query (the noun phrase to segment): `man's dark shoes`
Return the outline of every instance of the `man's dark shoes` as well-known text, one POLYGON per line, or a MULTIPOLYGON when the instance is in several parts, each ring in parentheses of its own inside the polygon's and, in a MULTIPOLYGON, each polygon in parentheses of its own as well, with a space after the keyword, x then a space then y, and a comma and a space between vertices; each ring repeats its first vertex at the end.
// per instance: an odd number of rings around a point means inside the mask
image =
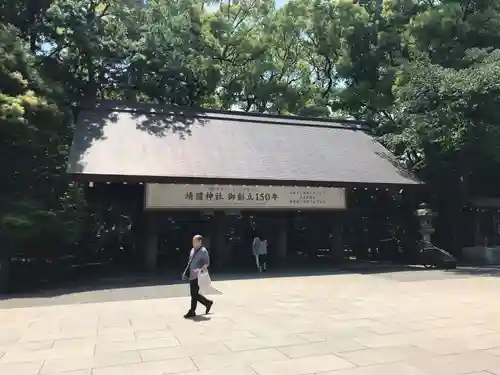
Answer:
POLYGON ((214 302, 213 301, 209 301, 207 305, 206 304, 206 309, 205 314, 209 314, 211 309, 214 302))
POLYGON ((194 312, 188 311, 189 312, 185 314, 184 317, 186 319, 190 319, 195 317, 197 315, 194 312))

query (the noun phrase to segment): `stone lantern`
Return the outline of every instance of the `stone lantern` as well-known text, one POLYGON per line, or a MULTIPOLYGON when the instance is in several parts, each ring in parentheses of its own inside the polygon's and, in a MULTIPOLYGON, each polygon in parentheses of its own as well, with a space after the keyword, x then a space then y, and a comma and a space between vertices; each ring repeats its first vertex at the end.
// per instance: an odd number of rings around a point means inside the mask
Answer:
POLYGON ((436 215, 427 205, 426 203, 421 203, 416 211, 416 215, 419 219, 420 223, 420 227, 419 231, 422 236, 423 243, 431 243, 431 235, 436 231, 432 225, 432 220, 436 215))

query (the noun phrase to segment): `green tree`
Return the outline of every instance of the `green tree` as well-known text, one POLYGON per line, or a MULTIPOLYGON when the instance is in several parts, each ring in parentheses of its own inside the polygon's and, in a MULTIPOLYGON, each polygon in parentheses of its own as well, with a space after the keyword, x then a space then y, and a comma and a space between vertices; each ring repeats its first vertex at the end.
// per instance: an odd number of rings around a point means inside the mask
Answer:
POLYGON ((215 68, 220 74, 212 105, 217 108, 228 109, 238 107, 244 110, 257 110, 252 105, 256 104, 258 93, 249 93, 247 89, 248 85, 252 85, 254 80, 260 80, 261 72, 256 72, 256 65, 266 65, 261 67, 263 71, 267 71, 266 50, 269 46, 265 31, 269 30, 270 22, 274 9, 274 0, 244 0, 233 3, 223 4, 213 12, 205 13, 203 23, 203 32, 211 62, 215 68))
MULTIPOLYGON (((473 50, 462 60, 463 68, 458 70, 433 64, 427 60, 419 61, 405 65, 400 72, 393 88, 396 99, 393 112, 397 126, 386 137, 395 150, 406 158, 413 169, 425 171, 424 176, 434 179, 440 177, 441 181, 447 185, 454 181, 453 186, 459 186, 471 182, 478 188, 478 181, 471 181, 477 169, 487 160, 496 163, 500 162, 500 129, 498 125, 499 117, 496 110, 500 100, 500 82, 498 76, 500 69, 500 50, 487 51, 483 50, 473 50), (450 181, 450 174, 455 176, 450 181)), ((464 186, 466 192, 470 189, 464 186)))
POLYGON ((43 31, 42 33, 45 12, 46 12, 53 2, 53 0, 26 0, 22 1, 10 0, 5 0, 0 3, 0 22, 16 28, 19 32, 21 38, 26 41, 31 52, 34 53, 38 51, 43 40, 43 31))
POLYGON ((125 86, 128 82, 128 63, 133 56, 140 39, 142 25, 138 22, 144 10, 135 2, 123 0, 55 0, 45 14, 43 45, 38 54, 44 75, 61 84, 64 89, 59 98, 72 105, 99 99, 118 99, 122 97, 125 86))
POLYGON ((200 106, 210 101, 220 78, 218 67, 213 64, 208 52, 209 48, 208 43, 204 36, 202 14, 203 5, 202 1, 182 0, 170 1, 158 0, 148 1, 148 6, 140 11, 136 21, 140 26, 138 33, 139 37, 131 50, 131 54, 123 60, 124 72, 127 76, 131 86, 137 92, 139 97, 143 96, 147 100, 153 100, 160 103, 187 106, 200 106))
POLYGON ((60 245, 70 242, 76 228, 71 226, 69 207, 77 202, 72 199, 68 183, 63 174, 68 142, 70 135, 68 124, 70 119, 67 112, 61 111, 50 98, 51 92, 35 68, 35 59, 17 33, 17 30, 0 25, 0 133, 1 144, 0 177, 3 182, 0 191, 0 233, 2 248, 0 255, 4 261, 14 252, 21 252, 30 247, 39 247, 60 245))

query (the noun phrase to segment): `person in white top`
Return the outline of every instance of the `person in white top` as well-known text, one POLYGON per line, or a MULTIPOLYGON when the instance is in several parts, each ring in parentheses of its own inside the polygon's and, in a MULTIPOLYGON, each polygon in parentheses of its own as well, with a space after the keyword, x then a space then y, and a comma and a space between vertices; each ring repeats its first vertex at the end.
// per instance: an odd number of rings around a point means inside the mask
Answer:
POLYGON ((253 241, 252 246, 252 252, 255 258, 256 266, 259 272, 266 271, 267 269, 267 250, 268 244, 266 239, 262 235, 256 234, 253 241))

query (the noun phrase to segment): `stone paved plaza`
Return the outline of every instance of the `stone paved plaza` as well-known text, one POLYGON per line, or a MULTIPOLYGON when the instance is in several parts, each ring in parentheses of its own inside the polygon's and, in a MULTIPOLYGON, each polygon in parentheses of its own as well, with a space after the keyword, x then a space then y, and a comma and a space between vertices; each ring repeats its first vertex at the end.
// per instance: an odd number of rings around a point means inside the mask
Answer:
POLYGON ((212 296, 216 301, 213 314, 192 321, 181 318, 188 305, 188 297, 182 297, 115 300, 111 302, 36 305, 32 307, 10 307, 7 300, 0 307, 0 375, 153 375, 172 374, 195 375, 294 375, 311 374, 334 375, 399 375, 500 374, 500 276, 438 271, 415 271, 372 274, 350 274, 224 281, 214 281, 214 287, 223 294, 212 296))

